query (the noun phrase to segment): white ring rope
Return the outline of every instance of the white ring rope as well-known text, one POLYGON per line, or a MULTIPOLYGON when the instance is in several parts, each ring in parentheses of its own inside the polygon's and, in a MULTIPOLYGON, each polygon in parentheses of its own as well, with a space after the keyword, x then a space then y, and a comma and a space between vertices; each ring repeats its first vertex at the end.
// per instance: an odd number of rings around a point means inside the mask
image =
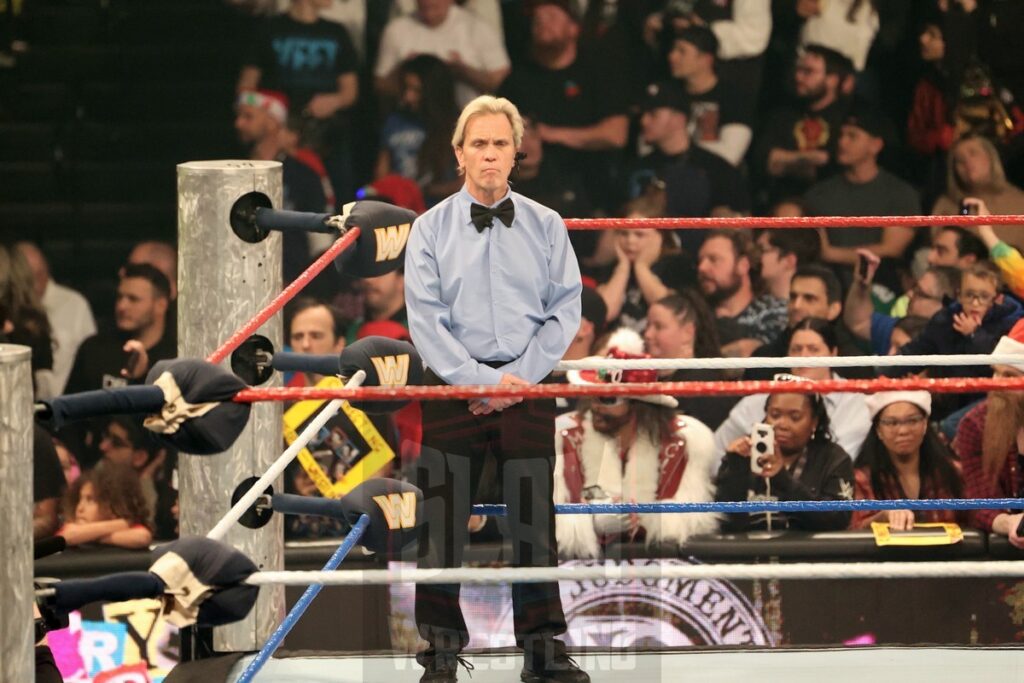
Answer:
POLYGON ((703 358, 651 359, 594 359, 562 361, 556 366, 556 370, 636 369, 643 370, 715 369, 818 367, 830 368, 849 367, 903 367, 936 366, 1001 365, 1013 365, 1020 362, 1020 356, 1009 354, 950 354, 946 355, 929 355, 789 357, 703 358))
POLYGON ((959 578, 1004 577, 1024 577, 1024 561, 951 561, 947 562, 898 562, 759 564, 721 564, 646 566, 601 565, 585 567, 525 567, 378 570, 257 572, 245 581, 251 585, 271 585, 304 586, 315 584, 335 586, 406 583, 429 584, 464 584, 531 583, 555 581, 638 580, 716 579, 739 580, 772 579, 959 578))
MULTIPOLYGON (((338 413, 344 400, 336 399, 328 403, 300 434, 297 438, 238 501, 207 535, 210 539, 221 540, 235 524, 287 467, 304 447, 316 436, 324 425, 338 413)), ((360 387, 367 377, 365 371, 359 370, 345 384, 346 389, 360 387)))

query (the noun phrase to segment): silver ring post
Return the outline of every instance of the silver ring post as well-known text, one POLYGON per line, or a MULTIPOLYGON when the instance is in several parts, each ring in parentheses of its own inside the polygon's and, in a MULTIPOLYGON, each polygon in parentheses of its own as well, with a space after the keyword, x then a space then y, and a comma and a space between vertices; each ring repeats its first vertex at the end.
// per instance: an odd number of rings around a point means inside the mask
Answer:
POLYGON ((0 552, 3 558, 0 562, 0 681, 34 681, 33 606, 34 602, 32 548, 33 470, 33 385, 31 369, 31 349, 25 346, 0 344, 0 520, 0 552))
MULTIPOLYGON (((187 162, 178 165, 178 223, 179 245, 178 354, 184 358, 205 358, 282 290, 282 261, 281 236, 275 232, 257 243, 246 243, 232 231, 229 216, 236 199, 253 191, 265 194, 273 207, 282 207, 282 165, 275 161, 227 161, 187 162)), ((282 446, 282 406, 278 401, 253 405, 249 423, 232 448, 221 454, 209 456, 181 455, 179 462, 180 534, 205 536, 231 507, 231 494, 241 481, 261 474, 274 462, 282 446)), ((282 621, 285 612, 284 589, 261 590, 257 604, 246 619, 214 630, 215 651, 256 651, 282 621)), ((235 524, 223 540, 248 556, 260 567, 283 567, 283 525, 279 515, 256 531, 235 524)), ((282 342, 282 316, 276 315, 259 330, 279 349, 282 342)), ((262 386, 280 385, 279 374, 262 386)), ((280 479, 274 489, 280 490, 280 479)))

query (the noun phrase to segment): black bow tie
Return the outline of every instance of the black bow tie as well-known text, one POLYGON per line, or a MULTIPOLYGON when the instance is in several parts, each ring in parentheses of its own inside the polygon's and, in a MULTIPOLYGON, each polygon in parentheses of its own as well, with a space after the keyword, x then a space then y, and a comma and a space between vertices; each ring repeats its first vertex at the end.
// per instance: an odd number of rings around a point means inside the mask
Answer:
POLYGON ((511 198, 508 198, 500 204, 493 208, 489 208, 475 203, 471 204, 471 219, 479 233, 492 226, 493 219, 496 217, 507 227, 511 227, 514 219, 515 208, 511 198))

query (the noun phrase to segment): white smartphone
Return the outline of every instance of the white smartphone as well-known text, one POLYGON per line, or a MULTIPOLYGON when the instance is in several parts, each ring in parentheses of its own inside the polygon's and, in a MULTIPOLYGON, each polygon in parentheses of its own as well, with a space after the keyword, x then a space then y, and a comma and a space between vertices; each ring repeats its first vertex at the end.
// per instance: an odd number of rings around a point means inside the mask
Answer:
POLYGON ((750 437, 751 439, 751 449, 750 464, 751 472, 757 475, 763 474, 763 464, 767 458, 774 455, 775 436, 773 426, 765 423, 757 423, 753 425, 750 437))

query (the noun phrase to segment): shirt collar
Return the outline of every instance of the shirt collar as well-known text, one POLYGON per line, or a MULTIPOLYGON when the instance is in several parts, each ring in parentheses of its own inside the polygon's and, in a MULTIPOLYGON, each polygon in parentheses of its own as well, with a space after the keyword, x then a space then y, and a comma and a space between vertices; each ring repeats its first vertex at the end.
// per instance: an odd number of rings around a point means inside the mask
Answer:
MULTIPOLYGON (((481 203, 473 197, 469 192, 465 184, 464 184, 458 193, 460 197, 470 204, 476 203, 477 204, 481 203)), ((504 195, 491 204, 486 206, 486 208, 492 208, 498 205, 507 199, 511 197, 511 186, 508 184, 505 195, 504 195)))
MULTIPOLYGON (((457 194, 460 202, 464 225, 472 225, 472 221, 470 211, 470 205, 480 203, 468 192, 465 183, 457 194)), ((493 203, 487 206, 487 208, 495 207, 507 199, 512 198, 512 191, 510 183, 505 194, 493 203)))

